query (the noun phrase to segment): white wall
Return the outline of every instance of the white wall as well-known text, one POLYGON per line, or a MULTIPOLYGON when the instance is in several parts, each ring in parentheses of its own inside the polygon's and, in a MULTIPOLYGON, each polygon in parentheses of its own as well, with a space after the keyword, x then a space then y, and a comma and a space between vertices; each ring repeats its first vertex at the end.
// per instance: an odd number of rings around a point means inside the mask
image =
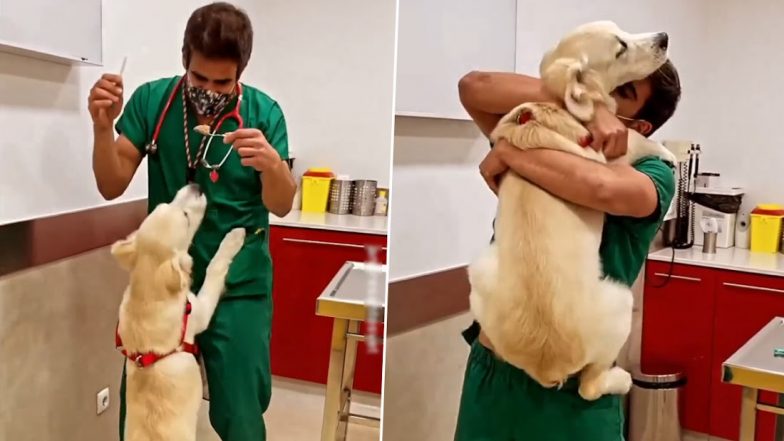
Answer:
MULTIPOLYGON (((378 179, 381 186, 388 186, 393 113, 392 94, 395 22, 395 1, 342 0, 328 3, 312 0, 295 4, 281 0, 258 2, 244 0, 236 3, 247 10, 253 22, 256 36, 253 55, 243 80, 268 92, 280 102, 289 124, 291 150, 297 155, 296 170, 311 166, 328 166, 357 178, 378 179)), ((0 205, 26 212, 26 216, 12 216, 0 207, 0 224, 107 204, 96 191, 91 168, 91 122, 85 105, 89 90, 104 71, 119 71, 123 56, 129 56, 125 74, 126 99, 139 84, 150 79, 182 73, 181 56, 182 35, 190 12, 207 1, 197 0, 175 0, 159 3, 148 0, 122 0, 103 3, 104 67, 70 67, 0 52, 0 150, 6 152, 0 162, 0 205), (35 192, 24 181, 36 183, 35 192), (7 152, 17 152, 15 161, 7 152)), ((146 168, 143 164, 126 195, 112 203, 146 197, 146 168)))
MULTIPOLYGON (((449 121, 398 117, 396 121, 394 160, 394 187, 392 192, 391 257, 390 280, 398 280, 468 264, 490 239, 496 201, 478 174, 478 165, 490 147, 471 122, 449 121)), ((538 65, 543 50, 553 44, 561 33, 582 22, 609 18, 633 32, 643 32, 662 29, 670 33, 672 58, 680 72, 685 95, 674 118, 653 136, 660 141, 669 138, 707 140, 711 120, 705 117, 716 106, 705 80, 707 9, 712 3, 707 0, 683 2, 676 0, 636 2, 632 5, 612 0, 586 3, 575 0, 559 0, 547 4, 518 0, 517 72, 538 76, 538 65)), ((725 15, 737 20, 738 13, 725 15)))
POLYGON ((700 170, 721 172, 723 181, 746 188, 747 194, 744 199, 744 206, 752 207, 757 203, 771 202, 784 203, 784 151, 782 137, 782 115, 781 104, 784 100, 784 90, 781 86, 784 70, 784 27, 780 24, 784 13, 784 3, 777 0, 759 0, 740 2, 726 0, 707 11, 706 59, 700 80, 707 84, 709 97, 701 117, 707 128, 702 146, 705 154, 700 163, 700 170))
POLYGON ((245 8, 253 20, 256 34, 253 59, 249 67, 245 80, 265 90, 281 103, 289 125, 290 147, 296 157, 295 170, 299 173, 312 166, 328 166, 340 173, 347 173, 354 179, 377 179, 381 187, 388 187, 391 156, 391 142, 393 118, 393 92, 396 4, 395 0, 342 0, 326 2, 318 0, 267 0, 263 1, 241 0, 238 4, 245 8))
MULTIPOLYGON (((118 71, 124 55, 129 57, 125 75, 127 92, 132 90, 145 79, 177 72, 182 31, 187 18, 182 11, 193 7, 194 2, 182 0, 156 4, 151 0, 105 2, 103 9, 104 55, 105 67, 73 67, 0 53, 0 146, 6 160, 0 162, 0 203, 9 209, 0 209, 0 223, 33 218, 106 204, 97 191, 91 171, 92 140, 90 118, 86 106, 89 89, 105 70, 118 71), (157 12, 153 14, 137 15, 142 10, 157 12)), ((146 166, 143 165, 127 194, 116 202, 144 197, 146 190, 146 166)))
POLYGON ((398 280, 463 265, 480 251, 482 246, 488 243, 492 233, 492 222, 495 212, 495 197, 485 185, 478 172, 478 165, 489 149, 488 142, 471 122, 450 120, 397 117, 395 128, 394 169, 394 184, 391 193, 390 213, 391 217, 390 280, 398 280))

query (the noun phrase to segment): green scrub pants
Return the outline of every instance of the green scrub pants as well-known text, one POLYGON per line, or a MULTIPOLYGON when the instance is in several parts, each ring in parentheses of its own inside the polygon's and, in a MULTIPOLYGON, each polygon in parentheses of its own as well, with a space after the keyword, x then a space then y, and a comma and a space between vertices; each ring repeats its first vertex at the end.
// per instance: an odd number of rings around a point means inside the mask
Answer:
MULTIPOLYGON (((223 441, 266 441, 266 431, 262 414, 267 410, 271 396, 271 378, 269 353, 272 311, 272 297, 264 296, 225 298, 219 303, 208 330, 197 337, 197 342, 205 361, 210 397, 210 423, 223 441)), ((120 393, 120 440, 123 441, 125 417, 125 370, 123 369, 120 393)))
POLYGON ((623 441, 624 416, 620 396, 605 396, 593 402, 584 401, 577 392, 578 384, 576 379, 568 380, 561 390, 544 388, 522 371, 499 359, 478 341, 479 325, 475 323, 462 334, 471 346, 464 382, 455 437, 455 441, 623 441))

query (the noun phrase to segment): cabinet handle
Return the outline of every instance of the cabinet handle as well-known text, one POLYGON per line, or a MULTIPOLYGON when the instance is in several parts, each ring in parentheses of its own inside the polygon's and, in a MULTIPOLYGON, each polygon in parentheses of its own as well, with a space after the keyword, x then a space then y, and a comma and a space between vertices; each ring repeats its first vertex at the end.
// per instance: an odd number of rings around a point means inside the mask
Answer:
POLYGON ((669 277, 673 279, 688 281, 695 282, 701 282, 701 278, 691 277, 686 276, 670 275, 663 273, 656 272, 654 275, 660 277, 669 277))
MULTIPOLYGON (((289 242, 307 244, 311 244, 333 246, 348 248, 360 249, 364 249, 367 247, 364 245, 343 243, 322 241, 288 238, 281 239, 285 242, 289 242)), ((388 247, 381 247, 381 250, 386 251, 388 247)))
POLYGON ((748 285, 727 282, 723 282, 723 285, 727 287, 731 287, 750 290, 768 292, 784 294, 784 290, 780 289, 771 288, 748 285))

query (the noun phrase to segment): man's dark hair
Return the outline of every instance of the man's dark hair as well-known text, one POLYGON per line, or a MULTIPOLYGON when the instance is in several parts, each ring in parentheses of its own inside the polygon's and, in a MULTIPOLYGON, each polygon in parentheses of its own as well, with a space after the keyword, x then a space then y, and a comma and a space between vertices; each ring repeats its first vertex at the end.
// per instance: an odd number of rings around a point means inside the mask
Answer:
POLYGON ((253 32, 250 20, 244 11, 228 3, 222 2, 215 2, 196 9, 188 20, 185 31, 182 52, 186 67, 189 66, 193 52, 197 52, 207 58, 218 59, 229 59, 237 62, 238 66, 237 77, 244 70, 248 63, 252 50, 253 32))
POLYGON ((672 117, 678 105, 681 95, 681 85, 678 72, 671 61, 667 60, 658 70, 649 76, 651 87, 651 95, 634 118, 647 121, 652 125, 651 133, 655 132, 659 128, 672 117))

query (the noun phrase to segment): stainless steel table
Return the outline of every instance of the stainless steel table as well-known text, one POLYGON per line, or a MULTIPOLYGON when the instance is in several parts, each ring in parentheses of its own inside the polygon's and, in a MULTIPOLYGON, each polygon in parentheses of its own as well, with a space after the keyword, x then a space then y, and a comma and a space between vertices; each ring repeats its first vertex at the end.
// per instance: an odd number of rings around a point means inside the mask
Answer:
POLYGON ((378 421, 378 418, 354 414, 350 412, 357 348, 357 343, 366 339, 360 332, 360 324, 368 318, 369 314, 375 315, 378 322, 383 322, 384 317, 387 265, 373 265, 357 262, 346 262, 316 301, 316 315, 333 318, 333 326, 330 358, 321 437, 322 441, 341 441, 346 439, 347 428, 350 417, 378 421), (374 293, 375 301, 368 301, 374 293))
POLYGON ((756 424, 756 410, 777 414, 779 421, 784 413, 784 407, 769 405, 758 403, 758 394, 759 390, 784 393, 784 358, 780 356, 774 356, 774 351, 784 349, 784 318, 776 317, 765 326, 728 359, 722 364, 722 382, 743 386, 740 420, 740 436, 739 441, 754 441, 756 424))

